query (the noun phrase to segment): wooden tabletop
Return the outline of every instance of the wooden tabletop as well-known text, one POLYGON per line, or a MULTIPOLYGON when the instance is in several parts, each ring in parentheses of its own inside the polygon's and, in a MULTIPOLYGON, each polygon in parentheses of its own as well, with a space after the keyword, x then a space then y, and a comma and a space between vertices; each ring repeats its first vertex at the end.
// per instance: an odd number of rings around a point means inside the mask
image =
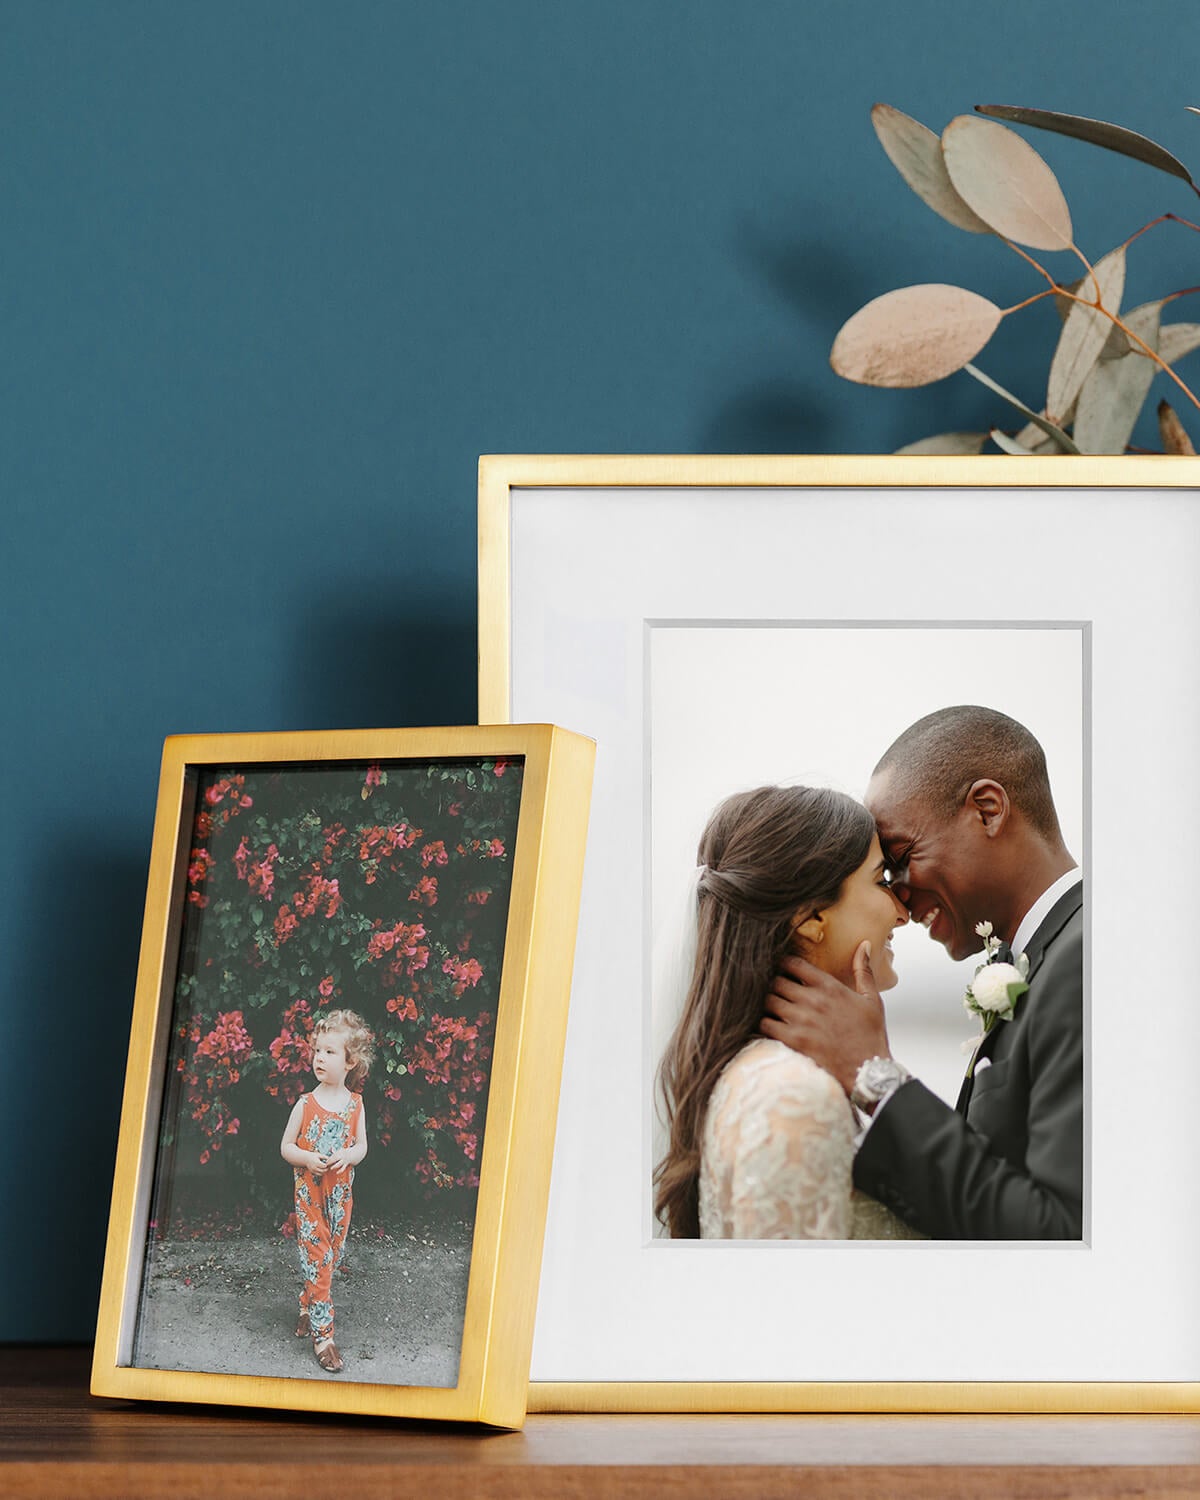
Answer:
POLYGON ((802 1496, 825 1500, 947 1500, 951 1497, 1114 1500, 1193 1500, 1200 1492, 1200 1417, 1156 1416, 660 1416, 534 1415, 520 1434, 411 1422, 138 1403, 92 1398, 87 1392, 91 1350, 0 1347, 0 1492, 9 1500, 128 1500, 159 1495, 173 1500, 286 1500, 323 1494, 357 1500, 420 1496, 424 1500, 518 1500, 708 1496, 753 1497, 802 1496))

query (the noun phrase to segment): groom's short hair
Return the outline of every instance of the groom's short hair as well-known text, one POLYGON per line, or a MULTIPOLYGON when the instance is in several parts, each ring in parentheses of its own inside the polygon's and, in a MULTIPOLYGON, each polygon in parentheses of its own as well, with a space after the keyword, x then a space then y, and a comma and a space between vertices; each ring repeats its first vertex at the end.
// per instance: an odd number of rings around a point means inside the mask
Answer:
POLYGON ((1036 830, 1050 840, 1061 837, 1043 749, 1032 733, 1017 721, 993 709, 969 704, 940 709, 915 722, 894 741, 875 767, 874 775, 891 772, 891 792, 905 800, 918 797, 928 809, 948 821, 959 809, 970 787, 980 779, 993 779, 1004 787, 1010 800, 1036 830))

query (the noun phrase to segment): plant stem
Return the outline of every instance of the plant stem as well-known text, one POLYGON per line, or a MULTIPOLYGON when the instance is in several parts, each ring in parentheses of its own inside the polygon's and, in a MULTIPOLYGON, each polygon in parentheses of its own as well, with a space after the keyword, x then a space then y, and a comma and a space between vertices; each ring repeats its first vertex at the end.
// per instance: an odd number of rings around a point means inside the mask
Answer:
POLYGON ((1101 289, 1093 266, 1075 244, 1071 244, 1071 249, 1084 266, 1095 288, 1095 301, 1089 305, 1099 308, 1101 304, 1101 289))
POLYGON ((1003 236, 998 236, 1004 244, 1036 270, 1049 284, 1052 291, 1057 291, 1059 286, 1049 271, 1017 244, 1003 236))
POLYGON ((1125 249, 1144 233, 1162 223, 1170 221, 1200 233, 1200 226, 1182 217, 1171 212, 1167 212, 1152 220, 1128 238, 1124 243, 1125 249))
POLYGON ((1058 288, 1053 286, 1043 291, 1038 293, 1002 311, 1002 316, 1007 316, 1046 298, 1055 295, 1058 288))
MULTIPOLYGON (((1200 409, 1200 400, 1170 366, 1116 315, 1105 308, 1099 300, 1091 301, 1075 292, 1071 292, 1057 283, 1051 273, 1018 245, 1003 236, 997 237, 1049 282, 1049 293, 1059 294, 1100 312, 1125 334, 1127 338, 1172 379, 1193 405, 1200 409)), ((1200 227, 1171 214, 1166 214, 1155 223, 1170 219, 1200 231, 1200 227)), ((1009 310, 1015 311, 1049 294, 1043 293, 1009 310)), ((1080 251, 1072 246, 1087 267, 1095 282, 1095 272, 1080 251)), ((1173 295, 1180 296, 1186 294, 1181 292, 1173 295)))
POLYGON ((1062 287, 1057 289, 1071 301, 1080 303, 1099 312, 1121 330, 1132 344, 1136 344, 1146 356, 1170 377, 1195 407, 1200 410, 1200 400, 1168 364, 1116 314, 1111 312, 1098 302, 1091 302, 1062 287))

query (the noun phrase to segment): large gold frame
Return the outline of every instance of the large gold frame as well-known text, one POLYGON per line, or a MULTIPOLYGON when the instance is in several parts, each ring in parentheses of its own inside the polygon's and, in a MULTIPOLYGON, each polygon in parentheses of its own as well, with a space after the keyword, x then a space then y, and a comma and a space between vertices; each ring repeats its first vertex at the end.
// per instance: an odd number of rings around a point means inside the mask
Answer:
MULTIPOLYGON (((1037 457, 582 455, 485 455, 480 459, 478 499, 479 625, 479 714, 482 722, 504 722, 510 713, 510 496, 515 488, 845 488, 1200 489, 1200 459, 1174 456, 1046 458, 1037 457)), ((582 1382, 531 1383, 530 1412, 1013 1412, 1176 1413, 1200 1411, 1200 1383, 1049 1382, 839 1382, 835 1383, 691 1382, 582 1382)))
POLYGON ((548 725, 197 736, 168 739, 164 748, 91 1386, 95 1395, 477 1421, 518 1428, 524 1419, 537 1288, 595 747, 591 740, 548 725), (347 760, 440 760, 455 757, 524 758, 524 774, 472 1252, 458 1385, 449 1389, 142 1369, 122 1362, 136 1314, 169 1030, 190 824, 184 810, 188 767, 347 760))

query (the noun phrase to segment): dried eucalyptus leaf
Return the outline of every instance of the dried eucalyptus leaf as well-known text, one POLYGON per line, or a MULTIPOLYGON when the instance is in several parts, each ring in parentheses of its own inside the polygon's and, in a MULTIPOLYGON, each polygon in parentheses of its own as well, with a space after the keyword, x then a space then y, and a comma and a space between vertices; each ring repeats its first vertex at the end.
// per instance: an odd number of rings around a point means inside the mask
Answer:
POLYGON ((967 206, 951 183, 942 154, 939 137, 929 128, 890 105, 878 102, 871 111, 872 122, 883 149, 906 183, 931 209, 952 225, 973 233, 991 233, 990 227, 967 206))
POLYGON ((1065 322, 1075 304, 1071 296, 1065 295, 1069 293, 1078 294, 1086 279, 1082 277, 1075 281, 1062 284, 1060 291, 1056 291, 1053 298, 1055 307, 1061 320, 1065 322))
MULTIPOLYGON (((1082 302, 1075 302, 1063 326, 1049 372, 1045 413, 1049 420, 1060 425, 1065 419, 1065 413, 1078 394, 1085 378, 1099 357, 1113 324, 1099 309, 1082 302)), ((1095 264, 1094 275, 1085 276, 1080 295, 1089 301, 1096 299, 1111 312, 1118 313, 1125 283, 1126 255, 1124 246, 1119 246, 1095 264)))
POLYGON ((1089 118, 1045 110, 999 105, 976 105, 976 109, 980 114, 996 119, 1002 119, 1083 140, 1146 163, 1185 181, 1195 189, 1196 185, 1188 170, 1173 154, 1147 137, 1121 126, 1089 118))
POLYGON ((1042 157, 1020 136, 999 123, 970 116, 960 116, 951 121, 942 135, 942 150, 952 185, 972 210, 998 233, 1020 244, 1044 250, 1064 250, 1072 247, 1073 235, 1069 209, 1057 179, 1042 157))
POLYGON ((1106 340, 1100 351, 1100 360, 1105 362, 1121 359, 1135 349, 1121 328, 1111 324, 1106 340))
POLYGON ((1174 410, 1167 401, 1162 400, 1157 409, 1160 434, 1165 453, 1179 455, 1194 456, 1196 449, 1174 410))
POLYGON ((1004 313, 988 299, 965 289, 945 284, 922 284, 887 293, 863 306, 838 332, 830 356, 833 369, 846 379, 873 386, 904 388, 926 385, 958 370, 987 344, 1004 313))
POLYGON ((894 451, 899 455, 964 455, 981 453, 988 436, 987 432, 959 432, 955 431, 932 435, 894 451))
POLYGON ((1157 351, 1167 364, 1171 365, 1200 346, 1200 324, 1192 323, 1167 324, 1162 327, 1157 351))
MULTIPOLYGON (((1088 278, 1081 278, 1063 286, 1061 292, 1056 292, 1053 299, 1056 310, 1061 320, 1065 322, 1076 302, 1065 293, 1079 294, 1081 288, 1085 286, 1088 278)), ((1118 358, 1129 352, 1131 346, 1122 331, 1114 325, 1110 325, 1110 332, 1100 354, 1101 359, 1118 358)))
POLYGON ((972 364, 968 363, 963 368, 975 379, 1008 402, 1031 422, 1049 436, 1063 452, 1077 455, 1079 450, 1067 433, 1044 417, 1035 412, 1023 402, 972 364))
POLYGON ((1034 456, 1032 449, 1024 446, 1006 433, 994 427, 989 434, 991 441, 1005 453, 1015 456, 1034 456))
MULTIPOLYGON (((1029 422, 1015 434, 1015 440, 1023 446, 1033 452, 1045 451, 1048 446, 1060 452, 1053 438, 1047 436, 1043 428, 1037 423, 1029 422)), ((1064 415, 1060 425, 1064 430, 1072 420, 1074 413, 1074 405, 1064 415)), ((1045 419, 1045 412, 1041 412, 1041 417, 1045 419)))
MULTIPOLYGON (((1119 454, 1124 452, 1130 440, 1157 369, 1149 358, 1124 358, 1096 362, 1083 383, 1079 395, 1072 435, 1081 452, 1093 454, 1119 454)), ((1158 346, 1160 321, 1163 304, 1161 300, 1135 308, 1124 316, 1124 320, 1135 334, 1153 349, 1158 346)))

